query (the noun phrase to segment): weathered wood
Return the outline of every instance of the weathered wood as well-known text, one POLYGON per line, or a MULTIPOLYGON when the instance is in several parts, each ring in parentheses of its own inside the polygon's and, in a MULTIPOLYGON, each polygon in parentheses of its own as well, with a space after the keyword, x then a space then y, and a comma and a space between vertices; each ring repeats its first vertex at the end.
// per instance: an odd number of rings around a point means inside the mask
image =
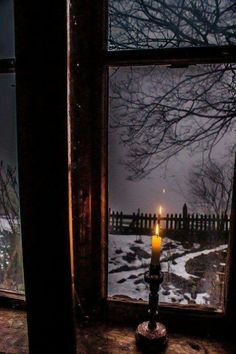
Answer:
POLYGON ((7 309, 1 309, 0 312, 0 353, 15 353, 28 354, 29 352, 28 344, 27 325, 26 313, 22 311, 11 310, 7 309))
POLYGON ((67 124, 68 109, 67 104, 67 21, 66 2, 62 0, 57 1, 57 7, 51 2, 47 4, 47 10, 38 3, 24 3, 19 0, 14 1, 15 7, 16 71, 17 122, 18 134, 19 176, 20 202, 25 288, 27 307, 27 316, 29 331, 29 347, 31 353, 44 353, 46 347, 48 353, 66 353, 71 354, 75 352, 72 290, 72 282, 69 233, 68 163, 67 124))
MULTIPOLYGON (((135 331, 135 326, 131 327, 112 324, 101 322, 95 323, 78 323, 77 328, 77 354, 100 354, 104 353, 115 354, 131 354, 139 354, 142 352, 137 348, 134 335, 135 331)), ((28 354, 28 345, 27 330, 26 315, 23 311, 5 310, 0 310, 0 353, 15 353, 28 354)), ((228 342, 222 342, 211 339, 213 338, 195 337, 168 331, 169 341, 165 354, 232 354, 236 352, 235 344, 228 342)), ((178 328, 179 331, 184 328, 178 328)), ((45 348, 45 354, 48 348, 45 348)))
POLYGON ((226 268, 225 296, 226 300, 225 307, 227 317, 232 326, 235 327, 236 317, 236 301, 235 303, 236 295, 236 261, 235 263, 236 255, 236 153, 235 155, 234 169, 233 188, 232 198, 231 215, 231 228, 229 234, 228 263, 227 261, 226 268))
POLYGON ((236 58, 235 50, 234 45, 230 46, 214 46, 193 48, 169 48, 164 50, 162 49, 149 49, 127 50, 111 51, 107 53, 105 59, 108 65, 119 66, 126 65, 126 67, 129 62, 129 65, 146 65, 171 64, 175 65, 184 64, 194 64, 207 63, 234 62, 236 58))
MULTIPOLYGON (((69 103, 71 155, 71 174, 73 227, 75 283, 76 292, 80 300, 81 308, 87 313, 92 312, 106 296, 107 280, 106 270, 107 262, 108 209, 107 200, 107 116, 107 68, 103 64, 103 55, 106 44, 106 11, 107 3, 103 0, 96 2, 92 1, 72 0, 68 6, 70 18, 68 43, 69 47, 69 103), (84 199, 79 197, 84 194, 84 199)), ((116 227, 116 220, 114 215, 110 212, 114 227, 116 227)))
POLYGON ((131 215, 127 214, 123 214, 123 212, 115 212, 113 211, 109 213, 109 232, 112 233, 129 234, 133 232, 134 233, 152 234, 153 231, 157 222, 161 225, 164 225, 165 230, 184 230, 187 236, 190 231, 199 231, 197 232, 206 231, 216 231, 220 232, 229 230, 229 224, 230 220, 228 216, 223 214, 219 215, 188 214, 186 203, 183 208, 182 214, 168 214, 164 216, 153 214, 149 214, 149 215, 138 212, 131 215))
POLYGON ((18 293, 14 291, 4 290, 0 290, 0 305, 1 307, 5 307, 24 310, 26 308, 25 295, 21 293, 18 293))
POLYGON ((6 73, 10 73, 15 72, 15 59, 13 58, 9 58, 11 59, 0 59, 0 74, 6 73))
MULTIPOLYGON (((140 354, 143 352, 136 346, 135 335, 135 328, 124 326, 118 326, 113 324, 97 323, 85 326, 82 322, 78 327, 77 337, 78 341, 78 345, 77 352, 87 354, 93 353, 126 354, 140 354)), ((227 354, 234 353, 235 347, 232 343, 221 342, 207 338, 195 337, 168 332, 169 338, 167 348, 161 353, 170 354, 227 354)))

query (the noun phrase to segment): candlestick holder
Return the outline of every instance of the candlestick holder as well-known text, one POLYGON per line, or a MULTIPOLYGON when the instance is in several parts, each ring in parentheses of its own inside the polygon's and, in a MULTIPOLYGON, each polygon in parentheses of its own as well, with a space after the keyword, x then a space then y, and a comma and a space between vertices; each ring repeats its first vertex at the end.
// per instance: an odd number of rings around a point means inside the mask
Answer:
POLYGON ((149 271, 144 274, 144 280, 148 283, 150 288, 149 299, 148 311, 149 315, 149 321, 144 322, 138 325, 136 332, 136 339, 137 345, 143 348, 148 350, 149 352, 154 351, 159 350, 164 348, 167 343, 167 332, 165 327, 161 322, 157 322, 158 314, 158 307, 159 297, 158 293, 159 291, 159 287, 163 280, 163 274, 161 271, 160 265, 152 265, 151 263, 149 271))

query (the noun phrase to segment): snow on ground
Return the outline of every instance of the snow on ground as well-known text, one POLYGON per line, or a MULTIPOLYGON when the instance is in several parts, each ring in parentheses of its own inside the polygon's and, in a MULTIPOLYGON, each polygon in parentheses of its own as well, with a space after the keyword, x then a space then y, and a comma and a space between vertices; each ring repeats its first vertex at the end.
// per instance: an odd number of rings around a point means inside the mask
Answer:
MULTIPOLYGON (((148 270, 151 256, 151 236, 121 235, 109 234, 109 261, 108 292, 109 296, 116 296, 123 295, 128 296, 133 299, 141 299, 147 301, 149 292, 148 286, 144 281, 144 272, 148 270)), ((215 247, 200 250, 200 244, 194 243, 192 247, 187 249, 178 241, 165 237, 162 245, 161 262, 162 270, 164 274, 164 282, 160 287, 160 302, 187 304, 193 303, 212 306, 210 296, 211 289, 207 293, 206 289, 201 287, 200 281, 205 281, 205 278, 201 279, 196 275, 188 273, 186 269, 186 262, 202 255, 209 255, 215 252, 226 252, 227 248, 226 244, 215 247)))
POLYGON ((0 232, 4 231, 2 230, 11 231, 10 225, 9 224, 6 218, 2 217, 0 217, 0 232))
POLYGON ((214 252, 221 251, 225 249, 227 249, 227 245, 223 245, 210 249, 208 249, 196 252, 192 252, 188 254, 178 258, 175 265, 171 264, 170 269, 172 271, 170 272, 175 274, 188 280, 189 279, 192 277, 198 278, 197 276, 187 273, 185 267, 187 261, 201 255, 206 255, 214 252))

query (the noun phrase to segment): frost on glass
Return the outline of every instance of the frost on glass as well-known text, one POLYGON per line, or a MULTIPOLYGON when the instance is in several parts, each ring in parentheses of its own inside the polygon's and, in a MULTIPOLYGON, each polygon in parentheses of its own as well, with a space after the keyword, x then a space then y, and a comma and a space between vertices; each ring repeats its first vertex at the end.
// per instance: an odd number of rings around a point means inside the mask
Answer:
POLYGON ((163 0, 109 0, 109 11, 108 46, 109 50, 130 49, 174 48, 183 47, 207 46, 216 45, 230 45, 236 43, 235 31, 236 27, 236 5, 234 0, 163 0))
POLYGON ((1 74, 0 77, 0 289, 12 290, 21 292, 24 291, 23 271, 22 260, 21 234, 20 221, 19 190, 18 185, 17 162, 16 120, 15 103, 15 74, 1 74))
POLYGON ((197 65, 184 68, 175 68, 160 66, 110 68, 109 129, 109 263, 108 296, 127 296, 134 299, 148 300, 148 287, 143 278, 144 272, 149 268, 151 253, 151 236, 155 223, 159 222, 163 239, 161 258, 164 281, 160 289, 160 301, 166 303, 203 306, 209 309, 221 309, 223 305, 227 251, 230 228, 229 218, 230 214, 233 176, 233 163, 235 151, 235 79, 236 64, 216 64, 212 65, 197 65))
POLYGON ((0 59, 2 59, 11 58, 15 56, 14 43, 14 22, 13 1, 11 0, 0 0, 0 59))

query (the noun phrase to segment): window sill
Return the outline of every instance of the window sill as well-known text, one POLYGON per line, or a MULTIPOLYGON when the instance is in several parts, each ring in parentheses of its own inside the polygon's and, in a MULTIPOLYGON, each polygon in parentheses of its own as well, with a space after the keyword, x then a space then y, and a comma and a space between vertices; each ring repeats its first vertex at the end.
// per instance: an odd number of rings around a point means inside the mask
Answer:
MULTIPOLYGON (((77 353, 107 353, 111 354, 120 353, 130 353, 137 354, 141 352, 136 348, 135 337, 135 326, 131 327, 127 326, 119 325, 109 322, 83 322, 77 323, 77 353)), ((236 345, 229 341, 222 340, 218 341, 206 336, 193 336, 179 333, 181 326, 179 326, 178 333, 171 331, 167 327, 169 339, 165 354, 199 354, 203 353, 214 354, 227 354, 236 352, 236 345)), ((27 328, 26 313, 22 311, 0 309, 0 352, 28 354, 28 345, 27 328)))
MULTIPOLYGON (((223 336, 230 338, 233 336, 231 329, 236 320, 235 318, 230 320, 225 314, 224 312, 216 311, 207 311, 206 308, 200 307, 196 308, 195 306, 174 306, 166 304, 160 306, 159 311, 160 321, 164 323, 167 328, 174 332, 177 330, 180 332, 203 336, 208 335, 217 338, 223 338, 223 336), (224 333, 222 333, 222 328, 224 328, 224 333)), ((114 323, 124 323, 137 326, 140 323, 147 320, 148 316, 147 309, 147 303, 140 301, 132 301, 117 299, 108 299, 107 304, 107 309, 108 319, 114 323)))
MULTIPOLYGON (((116 353, 131 353, 135 354, 141 353, 136 346, 135 339, 135 327, 119 326, 112 323, 103 323, 86 324, 78 324, 77 335, 77 353, 107 353, 111 354, 116 353)), ((223 354, 236 353, 236 347, 230 342, 212 340, 212 338, 200 337, 178 334, 174 332, 168 332, 169 341, 164 354, 182 354, 186 353, 188 354, 205 353, 214 354, 212 353, 223 354)))
POLYGON ((23 311, 13 310, 0 308, 0 353, 15 353, 28 354, 28 343, 27 328, 26 313, 23 311))
POLYGON ((19 309, 25 310, 25 296, 23 293, 19 293, 12 291, 4 290, 0 290, 0 305, 1 307, 5 307, 19 309))

